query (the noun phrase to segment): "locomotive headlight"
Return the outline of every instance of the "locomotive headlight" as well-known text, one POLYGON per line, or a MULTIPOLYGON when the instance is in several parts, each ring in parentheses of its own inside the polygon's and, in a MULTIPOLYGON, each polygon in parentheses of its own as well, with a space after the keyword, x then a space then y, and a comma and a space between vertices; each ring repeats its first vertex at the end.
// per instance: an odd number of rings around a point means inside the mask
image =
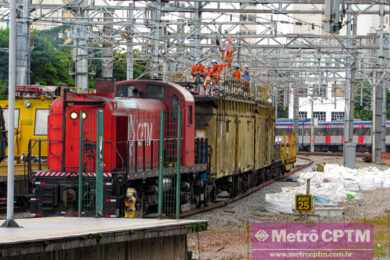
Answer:
POLYGON ((84 112, 81 113, 83 119, 85 120, 87 118, 87 114, 84 112))
POLYGON ((78 116, 77 112, 72 112, 70 115, 71 119, 75 120, 76 118, 77 120, 78 116))
POLYGON ((26 108, 30 108, 32 104, 30 100, 25 100, 24 103, 24 105, 26 108))

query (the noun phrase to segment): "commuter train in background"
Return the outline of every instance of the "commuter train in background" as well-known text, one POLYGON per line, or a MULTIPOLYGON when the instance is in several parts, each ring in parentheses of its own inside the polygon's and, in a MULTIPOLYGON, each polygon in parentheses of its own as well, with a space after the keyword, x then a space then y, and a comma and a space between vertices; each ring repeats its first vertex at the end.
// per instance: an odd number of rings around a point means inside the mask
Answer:
MULTIPOLYGON (((322 152, 343 152, 344 134, 344 121, 330 121, 332 122, 319 121, 317 126, 314 127, 314 137, 315 151, 322 152)), ((356 144, 358 152, 371 152, 371 132, 372 126, 371 121, 354 120, 353 125, 353 139, 356 144)), ((311 123, 310 119, 297 121, 297 144, 302 151, 310 151, 311 129, 311 123)), ((294 124, 293 120, 285 119, 278 119, 276 122, 276 140, 277 140, 289 133, 293 132, 294 124)), ((386 150, 389 150, 390 142, 390 121, 386 121, 386 150)))

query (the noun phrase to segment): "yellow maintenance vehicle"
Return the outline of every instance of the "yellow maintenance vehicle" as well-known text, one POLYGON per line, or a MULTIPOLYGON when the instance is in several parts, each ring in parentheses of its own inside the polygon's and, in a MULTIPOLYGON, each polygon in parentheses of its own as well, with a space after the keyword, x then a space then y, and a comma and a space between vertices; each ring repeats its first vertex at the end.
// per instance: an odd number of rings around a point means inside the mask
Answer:
MULTIPOLYGON (((16 195, 28 192, 28 167, 33 167, 43 169, 46 167, 46 162, 48 146, 47 141, 47 121, 51 104, 54 98, 58 95, 59 87, 48 87, 29 85, 16 86, 15 121, 15 137, 14 141, 15 149, 15 179, 16 195)), ((3 98, 0 102, 0 108, 4 125, 1 137, 2 160, 0 163, 0 206, 5 195, 7 171, 7 161, 5 159, 7 155, 7 145, 6 140, 9 127, 7 122, 8 118, 8 100, 3 98)))

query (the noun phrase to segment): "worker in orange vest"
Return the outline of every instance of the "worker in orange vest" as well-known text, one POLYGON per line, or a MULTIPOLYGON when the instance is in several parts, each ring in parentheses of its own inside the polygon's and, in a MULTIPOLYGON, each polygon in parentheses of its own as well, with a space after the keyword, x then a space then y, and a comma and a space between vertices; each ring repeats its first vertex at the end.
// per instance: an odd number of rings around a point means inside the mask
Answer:
POLYGON ((203 80, 207 74, 207 69, 204 65, 199 62, 200 63, 194 64, 193 63, 192 68, 191 73, 193 77, 194 82, 197 82, 203 80))
POLYGON ((240 65, 236 63, 234 64, 233 65, 233 70, 232 75, 233 79, 238 80, 242 79, 241 78, 241 74, 240 65))
POLYGON ((208 70, 208 77, 209 77, 217 83, 221 80, 221 74, 224 68, 228 66, 228 64, 218 64, 216 60, 213 60, 211 63, 211 65, 208 70))

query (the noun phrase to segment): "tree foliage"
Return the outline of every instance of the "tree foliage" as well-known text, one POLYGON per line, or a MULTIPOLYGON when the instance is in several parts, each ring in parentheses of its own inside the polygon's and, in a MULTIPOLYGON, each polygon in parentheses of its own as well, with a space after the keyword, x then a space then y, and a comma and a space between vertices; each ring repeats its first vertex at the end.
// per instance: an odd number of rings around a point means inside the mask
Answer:
MULTIPOLYGON (((74 86, 75 82, 72 73, 74 70, 71 47, 64 47, 63 40, 58 36, 67 28, 63 27, 58 27, 53 29, 44 31, 33 31, 31 37, 32 44, 31 53, 31 83, 45 85, 58 85, 65 84, 69 86, 74 86)), ((89 67, 89 71, 94 72, 89 75, 90 88, 94 88, 96 78, 100 78, 101 74, 101 68, 102 64, 100 48, 96 48, 99 50, 90 54, 89 67)), ((120 51, 114 51, 113 75, 115 80, 122 80, 126 79, 126 52, 120 51)), ((0 52, 0 94, 6 91, 8 76, 8 52, 4 50, 0 52)), ((140 54, 139 50, 134 50, 134 78, 139 77, 145 71, 145 62, 140 60, 140 54)), ((9 29, 0 29, 0 48, 8 49, 9 29)))
MULTIPOLYGON (((8 52, 4 50, 2 51, 0 51, 0 80, 4 81, 8 79, 8 52)), ((9 30, 7 29, 2 29, 4 30, 0 30, 0 48, 8 48, 8 39, 9 30)))
POLYGON ((72 63, 71 53, 69 49, 58 47, 54 42, 50 36, 39 32, 34 32, 32 36, 33 42, 33 47, 31 55, 31 67, 32 71, 31 78, 31 83, 38 83, 42 85, 58 85, 60 84, 73 85, 74 81, 70 74, 72 63))

